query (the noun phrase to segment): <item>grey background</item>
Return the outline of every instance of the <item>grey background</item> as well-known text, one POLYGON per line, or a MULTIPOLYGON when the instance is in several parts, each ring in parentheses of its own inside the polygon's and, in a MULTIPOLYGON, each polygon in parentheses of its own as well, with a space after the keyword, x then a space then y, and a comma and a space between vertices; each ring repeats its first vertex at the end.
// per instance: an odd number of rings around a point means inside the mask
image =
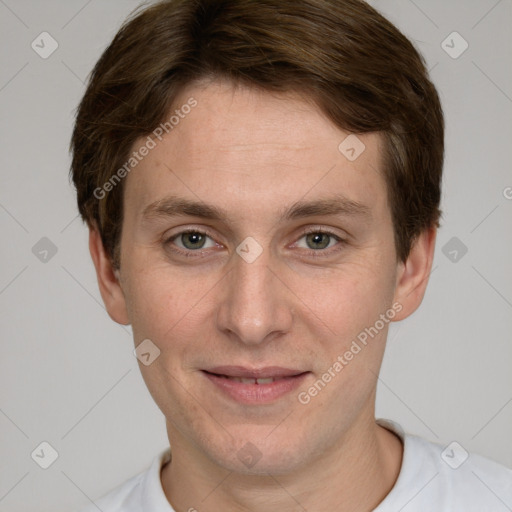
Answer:
MULTIPOLYGON (((139 4, 134 0, 46 1, 0 0, 1 59, 0 63, 1 157, 0 222, 2 237, 0 292, 2 351, 0 374, 0 512, 68 511, 81 507, 148 466, 155 454, 167 446, 164 418, 145 388, 135 359, 130 329, 113 323, 104 310, 88 250, 86 229, 77 215, 74 192, 68 181, 69 158, 68 149, 74 110, 82 96, 86 77, 128 13, 139 4), (32 460, 31 453, 43 440, 51 444, 60 456, 46 471, 32 460), (48 31, 60 46, 44 60, 30 46, 42 31, 48 31), (58 252, 37 257, 43 236, 51 240, 58 252)), ((467 451, 479 453, 512 467, 512 270, 512 199, 510 160, 512 137, 511 1, 380 0, 371 2, 401 28, 425 56, 444 105, 447 124, 447 149, 443 196, 443 225, 438 236, 433 274, 422 308, 410 318, 392 327, 378 390, 377 416, 395 419, 408 431, 445 445, 456 439, 467 451), (470 44, 467 50, 454 60, 440 44, 455 30, 470 44), (446 245, 454 236, 468 248, 465 256, 456 246, 446 245)), ((447 39, 454 50, 461 49, 460 40, 447 39)))

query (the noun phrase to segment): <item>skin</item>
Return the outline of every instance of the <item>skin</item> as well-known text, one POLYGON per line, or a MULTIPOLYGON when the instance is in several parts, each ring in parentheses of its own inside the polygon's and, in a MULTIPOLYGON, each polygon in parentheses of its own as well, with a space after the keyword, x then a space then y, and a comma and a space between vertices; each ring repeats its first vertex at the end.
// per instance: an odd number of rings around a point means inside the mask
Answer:
POLYGON ((165 416, 173 460, 163 468, 161 479, 165 495, 177 512, 230 510, 259 512, 300 510, 341 512, 373 510, 392 489, 401 468, 402 444, 394 434, 374 423, 375 391, 389 323, 307 404, 300 404, 296 395, 312 386, 350 346, 359 333, 376 322, 395 302, 402 305, 393 322, 408 317, 421 303, 431 269, 436 233, 432 228, 419 235, 406 262, 397 261, 390 210, 381 169, 382 142, 380 133, 357 135, 367 149, 352 163, 337 148, 348 134, 328 121, 314 105, 294 93, 272 94, 216 81, 189 86, 176 101, 177 108, 193 96, 199 104, 126 176, 120 271, 114 271, 94 225, 90 230, 90 248, 104 302, 113 321, 132 325, 136 345, 149 337, 162 353, 150 366, 140 365, 141 373, 155 401, 165 416), (226 397, 205 378, 202 369, 219 365, 281 366, 310 372, 301 388, 267 405, 242 405, 226 397), (368 215, 316 216, 280 222, 279 213, 294 202, 326 198, 337 192, 368 207, 368 215), (227 222, 194 217, 156 217, 144 220, 142 212, 148 205, 171 194, 212 204, 227 210, 227 222), (249 235, 263 248, 260 256, 249 264, 236 253, 237 246, 249 235), (181 237, 165 242, 187 227, 211 232, 203 248, 194 249, 195 239, 181 237), (236 454, 248 441, 255 445, 262 456, 251 469, 241 462, 236 454), (328 229, 347 241, 341 245, 333 236, 316 242, 303 233, 307 227, 328 229), (177 256, 168 246, 190 252, 203 250, 203 257, 177 256))

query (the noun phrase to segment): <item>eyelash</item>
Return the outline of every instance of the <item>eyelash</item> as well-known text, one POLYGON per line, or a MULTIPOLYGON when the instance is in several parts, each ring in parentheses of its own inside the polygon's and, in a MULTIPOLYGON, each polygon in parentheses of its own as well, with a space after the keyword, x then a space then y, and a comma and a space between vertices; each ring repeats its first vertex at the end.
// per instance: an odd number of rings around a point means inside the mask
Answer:
MULTIPOLYGON (((343 239, 331 231, 323 228, 310 228, 303 232, 299 239, 310 234, 324 234, 334 238, 338 242, 340 247, 336 248, 313 250, 306 250, 312 258, 322 258, 337 252, 342 249, 347 242, 343 239)), ((202 251, 198 250, 194 251, 190 250, 185 251, 177 248, 170 243, 180 236, 189 233, 194 233, 208 236, 213 240, 214 238, 210 232, 208 231, 197 229, 186 229, 162 241, 164 246, 176 254, 187 257, 202 257, 207 249, 202 251)))

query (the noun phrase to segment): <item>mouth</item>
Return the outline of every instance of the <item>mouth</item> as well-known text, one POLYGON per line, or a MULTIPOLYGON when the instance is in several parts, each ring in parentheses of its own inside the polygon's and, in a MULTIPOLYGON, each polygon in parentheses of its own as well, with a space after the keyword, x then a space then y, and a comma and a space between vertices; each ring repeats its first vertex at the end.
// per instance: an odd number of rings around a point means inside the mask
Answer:
POLYGON ((261 404, 273 402, 289 393, 298 387, 310 372, 301 370, 279 367, 268 367, 257 369, 251 369, 239 366, 223 366, 201 371, 214 386, 216 390, 221 391, 223 395, 243 404, 261 404))
POLYGON ((277 380, 282 380, 283 378, 272 377, 262 378, 247 378, 232 376, 221 375, 210 373, 211 375, 215 375, 219 377, 224 378, 238 382, 246 384, 255 384, 262 385, 271 383, 277 380))

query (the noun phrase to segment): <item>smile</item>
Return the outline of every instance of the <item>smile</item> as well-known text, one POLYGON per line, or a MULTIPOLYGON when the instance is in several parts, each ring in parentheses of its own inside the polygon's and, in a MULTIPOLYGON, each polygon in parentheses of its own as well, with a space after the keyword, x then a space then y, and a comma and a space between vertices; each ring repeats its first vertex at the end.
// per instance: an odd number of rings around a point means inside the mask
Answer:
POLYGON ((248 405, 266 404, 274 402, 298 388, 310 372, 273 367, 266 368, 259 370, 250 370, 240 367, 219 367, 209 370, 201 371, 212 385, 212 388, 223 396, 240 403, 248 405))

